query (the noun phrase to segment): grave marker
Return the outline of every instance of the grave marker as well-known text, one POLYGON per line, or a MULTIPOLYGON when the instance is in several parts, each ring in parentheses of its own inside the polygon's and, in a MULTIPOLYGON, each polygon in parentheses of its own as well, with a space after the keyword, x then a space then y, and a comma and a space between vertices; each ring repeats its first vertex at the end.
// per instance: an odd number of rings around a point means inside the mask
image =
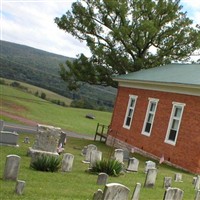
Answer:
POLYGON ((61 165, 61 171, 66 172, 72 171, 72 168, 74 159, 74 155, 73 155, 69 153, 65 153, 63 156, 62 162, 61 165))
POLYGON ((169 188, 165 191, 163 200, 182 200, 183 198, 184 191, 178 188, 169 188))
POLYGON ((144 187, 150 188, 154 187, 157 175, 157 169, 155 168, 150 168, 147 172, 146 178, 145 182, 144 187))

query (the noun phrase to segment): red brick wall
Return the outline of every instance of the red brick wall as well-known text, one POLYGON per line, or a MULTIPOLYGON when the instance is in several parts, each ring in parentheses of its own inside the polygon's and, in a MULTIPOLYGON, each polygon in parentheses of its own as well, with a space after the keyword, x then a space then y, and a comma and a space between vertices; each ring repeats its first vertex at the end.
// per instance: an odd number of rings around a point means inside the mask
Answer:
POLYGON ((119 87, 111 124, 111 135, 130 145, 134 146, 158 157, 164 154, 165 160, 177 165, 188 170, 196 173, 200 173, 200 97, 180 94, 147 90, 128 88, 119 87), (164 142, 166 136, 167 130, 172 108, 172 102, 186 103, 185 105, 178 135, 177 141, 175 146, 168 144, 164 142), (141 134, 148 104, 149 101, 148 98, 154 98, 159 99, 152 129, 150 137, 141 134), (130 94, 138 96, 137 100, 130 130, 123 128, 123 124, 129 99, 130 94))

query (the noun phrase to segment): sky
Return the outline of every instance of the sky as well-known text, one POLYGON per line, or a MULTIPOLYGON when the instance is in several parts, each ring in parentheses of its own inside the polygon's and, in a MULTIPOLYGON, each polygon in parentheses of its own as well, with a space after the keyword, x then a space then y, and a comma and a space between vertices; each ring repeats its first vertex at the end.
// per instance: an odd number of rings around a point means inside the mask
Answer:
MULTIPOLYGON (((55 17, 60 17, 65 14, 67 10, 70 10, 72 3, 76 0, 0 0, 0 7, 1 21, 0 26, 1 30, 0 35, 0 39, 3 40, 16 43, 25 45, 57 54, 75 58, 78 54, 84 53, 86 56, 90 56, 90 52, 88 48, 84 42, 81 42, 73 37, 71 35, 60 29, 57 26, 54 22, 55 17)), ((200 24, 200 0, 181 0, 181 5, 183 5, 183 11, 187 11, 188 17, 193 20, 195 24, 200 24)))

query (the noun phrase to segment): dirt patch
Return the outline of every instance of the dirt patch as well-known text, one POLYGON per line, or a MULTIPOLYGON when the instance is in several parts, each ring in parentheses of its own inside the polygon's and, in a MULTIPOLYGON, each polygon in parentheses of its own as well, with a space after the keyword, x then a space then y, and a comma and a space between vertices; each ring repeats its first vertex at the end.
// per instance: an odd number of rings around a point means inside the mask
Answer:
POLYGON ((28 119, 21 116, 19 116, 15 114, 9 113, 11 112, 4 111, 0 111, 0 114, 4 116, 6 116, 10 118, 18 121, 23 123, 24 124, 32 126, 36 126, 39 122, 38 122, 31 120, 28 119))
POLYGON ((11 101, 7 101, 1 100, 0 103, 1 103, 1 107, 4 108, 12 109, 13 110, 23 112, 24 111, 28 111, 28 110, 25 106, 19 105, 11 101))

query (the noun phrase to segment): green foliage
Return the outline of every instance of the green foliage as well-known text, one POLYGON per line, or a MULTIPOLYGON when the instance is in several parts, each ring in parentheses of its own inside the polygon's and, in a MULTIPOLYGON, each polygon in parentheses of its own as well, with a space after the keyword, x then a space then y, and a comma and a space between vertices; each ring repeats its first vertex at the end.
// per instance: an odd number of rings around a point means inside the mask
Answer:
POLYGON ((116 87, 116 83, 112 79, 111 75, 123 74, 157 66, 173 62, 186 60, 191 54, 194 51, 200 47, 200 29, 194 27, 192 20, 187 17, 180 4, 180 0, 161 0, 157 1, 153 0, 135 0, 111 1, 84 0, 74 2, 71 9, 66 12, 61 18, 55 18, 55 22, 59 28, 65 31, 81 41, 85 41, 91 50, 92 56, 88 58, 82 54, 75 60, 66 62, 68 67, 66 70, 64 65, 61 65, 60 73, 63 80, 68 81, 70 89, 75 89, 80 86, 80 81, 92 84, 111 85, 116 87))
POLYGON ((40 96, 42 99, 46 99, 46 95, 43 91, 40 96))
MULTIPOLYGON (((87 84, 83 85, 78 91, 70 91, 67 87, 68 83, 62 80, 59 74, 59 64, 63 63, 67 60, 75 60, 72 58, 50 53, 37 49, 18 44, 2 41, 0 43, 1 54, 0 58, 1 68, 0 73, 0 77, 28 83, 35 86, 49 90, 55 93, 59 94, 72 100, 82 99, 83 97, 89 101, 94 102, 98 104, 99 100, 103 103, 103 106, 109 110, 112 109, 113 104, 116 94, 116 89, 109 87, 106 88, 102 87, 97 87, 87 84)), ((94 109, 97 107, 93 105, 94 109)), ((40 95, 41 91, 40 89, 39 93, 40 95)))
POLYGON ((32 168, 38 171, 55 172, 59 170, 61 162, 61 159, 59 157, 55 156, 53 156, 42 154, 42 155, 37 157, 31 164, 31 168, 32 168))
POLYGON ((97 161, 94 165, 90 170, 90 172, 95 173, 99 173, 103 172, 111 176, 119 176, 123 169, 123 164, 120 162, 116 160, 112 159, 107 159, 109 160, 105 160, 97 161))

